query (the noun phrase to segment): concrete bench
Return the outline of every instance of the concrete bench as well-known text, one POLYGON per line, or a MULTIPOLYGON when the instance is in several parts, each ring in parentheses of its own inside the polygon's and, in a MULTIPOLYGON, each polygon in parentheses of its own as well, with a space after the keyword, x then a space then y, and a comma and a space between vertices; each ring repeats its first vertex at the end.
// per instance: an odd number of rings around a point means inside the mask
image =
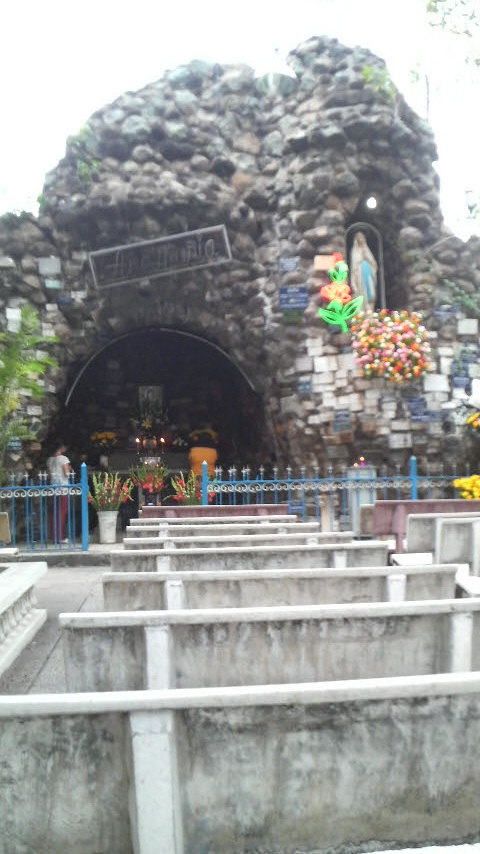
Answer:
POLYGON ((124 544, 128 549, 155 547, 190 549, 211 548, 217 549, 222 548, 269 546, 286 545, 286 546, 342 543, 353 541, 353 532, 339 532, 303 531, 297 531, 284 532, 278 531, 268 535, 264 533, 235 535, 231 534, 210 536, 206 535, 184 536, 180 537, 160 534, 154 537, 127 537, 122 540, 124 544))
POLYGON ((475 518, 461 516, 457 519, 451 518, 439 518, 435 524, 435 536, 434 559, 438 563, 445 556, 445 561, 455 560, 456 562, 468 564, 472 575, 480 576, 480 515, 475 518), (443 555, 440 560, 439 555, 443 555))
POLYGON ((173 571, 190 569, 207 570, 216 570, 286 568, 340 568, 350 566, 386 566, 388 555, 388 544, 378 541, 314 545, 278 545, 207 549, 172 549, 162 548, 124 549, 111 552, 110 559, 112 571, 173 571))
POLYGON ((164 536, 175 537, 217 536, 261 535, 280 533, 313 533, 321 531, 320 526, 317 522, 283 521, 274 521, 265 517, 259 517, 255 521, 221 522, 213 522, 209 520, 205 523, 201 521, 197 523, 185 523, 181 520, 174 520, 179 524, 172 524, 172 520, 143 520, 143 524, 132 523, 128 526, 125 533, 127 538, 164 536))
POLYGON ((342 605, 129 612, 81 613, 60 615, 68 691, 102 691, 261 685, 428 674, 480 670, 480 598, 409 602, 342 605))
POLYGON ((373 849, 403 848, 424 845, 452 845, 478 838, 478 793, 480 789, 480 676, 477 672, 429 676, 238 688, 0 697, 0 728, 4 771, 0 804, 0 824, 5 852, 39 852, 39 839, 48 854, 84 854, 88 851, 151 854, 257 851, 348 851, 352 854, 373 849), (131 839, 141 840, 133 849, 131 839))
POLYGON ((480 519, 480 513, 459 512, 454 514, 446 513, 423 513, 409 515, 407 518, 406 539, 406 548, 407 552, 419 553, 420 552, 434 552, 435 548, 436 532, 436 524, 439 519, 461 518, 472 519, 480 519))
POLYGON ((178 505, 162 505, 156 506, 142 505, 141 516, 147 519, 158 518, 172 519, 176 518, 181 519, 190 518, 194 519, 216 517, 233 519, 244 515, 266 517, 289 514, 289 504, 260 504, 238 505, 196 505, 192 506, 178 505))
POLYGON ((114 611, 198 608, 212 608, 327 604, 455 598, 457 565, 410 566, 404 573, 393 567, 371 567, 336 570, 327 569, 251 570, 187 572, 176 572, 173 579, 171 572, 145 573, 105 573, 102 578, 105 609, 114 611))
POLYGON ((407 517, 412 514, 439 513, 451 513, 480 512, 480 500, 456 499, 424 499, 420 500, 388 500, 375 502, 373 509, 372 528, 373 536, 390 536, 395 537, 395 551, 400 554, 404 549, 404 540, 406 535, 407 517))
POLYGON ((47 572, 47 564, 43 562, 4 564, 0 565, 0 675, 6 671, 43 625, 47 617, 47 610, 37 609, 34 588, 35 583, 47 572))
POLYGON ((221 526, 230 525, 234 526, 251 525, 255 527, 262 526, 292 524, 299 524, 298 515, 285 513, 287 514, 265 515, 225 515, 221 516, 213 515, 208 516, 191 518, 179 517, 149 517, 139 516, 130 520, 129 526, 140 527, 151 527, 168 526, 168 528, 181 528, 185 526, 202 526, 206 527, 212 525, 221 526))

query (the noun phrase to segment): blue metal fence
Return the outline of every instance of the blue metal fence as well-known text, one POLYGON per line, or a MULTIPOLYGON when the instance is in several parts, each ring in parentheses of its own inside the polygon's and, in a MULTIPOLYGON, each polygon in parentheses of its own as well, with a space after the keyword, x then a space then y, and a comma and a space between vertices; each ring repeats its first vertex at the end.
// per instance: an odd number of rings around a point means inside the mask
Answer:
MULTIPOLYGON (((289 511, 303 520, 318 520, 323 530, 348 530, 359 531, 359 509, 362 504, 372 504, 377 500, 408 498, 438 498, 453 497, 455 493, 452 480, 460 475, 453 469, 449 472, 440 469, 419 476, 415 457, 410 457, 408 473, 402 474, 399 466, 388 472, 385 466, 378 473, 369 466, 352 468, 336 476, 331 469, 326 477, 320 478, 317 470, 310 476, 303 467, 297 476, 289 467, 282 476, 275 467, 267 477, 262 467, 253 475, 249 468, 222 470, 216 469, 214 478, 209 480, 207 464, 202 465, 202 504, 208 504, 210 499, 216 504, 246 506, 256 504, 287 504, 289 511)), ((76 549, 86 551, 89 546, 88 478, 87 467, 83 462, 78 482, 73 475, 68 486, 48 485, 46 475, 39 475, 37 484, 25 476, 0 489, 0 510, 8 512, 11 540, 0 544, 16 546, 29 552, 52 549, 76 549), (61 525, 65 513, 65 527, 61 525)))
POLYGON ((225 472, 216 468, 214 479, 209 479, 207 465, 203 464, 202 477, 202 503, 207 505, 209 494, 214 494, 215 504, 249 505, 267 503, 287 503, 291 513, 295 513, 304 520, 313 519, 319 521, 325 530, 357 530, 360 504, 372 504, 377 500, 417 498, 445 498, 454 496, 453 479, 460 476, 454 468, 449 472, 439 468, 434 472, 427 471, 424 475, 418 475, 416 458, 411 456, 407 474, 402 474, 399 466, 388 472, 386 465, 378 472, 369 466, 352 467, 338 476, 330 470, 327 477, 320 478, 317 470, 310 476, 303 467, 296 477, 290 467, 286 469, 284 476, 280 476, 278 469, 272 469, 271 476, 266 477, 262 467, 254 476, 249 468, 242 468, 239 473, 234 467, 225 472))
POLYGON ((88 488, 87 465, 81 464, 80 478, 77 483, 73 472, 68 485, 52 485, 47 483, 47 474, 40 474, 36 482, 24 475, 20 477, 13 477, 10 486, 0 488, 0 510, 7 513, 10 536, 1 545, 10 545, 30 552, 54 549, 75 549, 87 551, 89 543, 88 520, 88 488))

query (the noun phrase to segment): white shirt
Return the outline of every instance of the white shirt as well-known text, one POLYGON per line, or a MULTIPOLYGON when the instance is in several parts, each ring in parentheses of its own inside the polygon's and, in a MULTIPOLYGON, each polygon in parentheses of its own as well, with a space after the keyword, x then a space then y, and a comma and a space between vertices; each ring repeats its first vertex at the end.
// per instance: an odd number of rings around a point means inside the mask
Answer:
POLYGON ((48 459, 47 464, 51 484, 58 485, 63 485, 68 484, 69 480, 68 475, 68 469, 65 467, 70 465, 69 458, 62 454, 52 456, 48 459))

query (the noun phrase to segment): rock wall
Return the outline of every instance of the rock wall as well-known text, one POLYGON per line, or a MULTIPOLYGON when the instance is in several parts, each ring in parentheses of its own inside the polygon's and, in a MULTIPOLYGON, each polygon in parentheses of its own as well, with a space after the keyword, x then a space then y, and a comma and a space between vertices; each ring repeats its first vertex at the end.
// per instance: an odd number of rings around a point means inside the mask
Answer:
POLYGON ((465 293, 474 295, 480 283, 480 241, 473 237, 465 244, 445 229, 440 208, 438 177, 432 164, 438 156, 431 130, 389 86, 383 61, 362 48, 351 49, 321 36, 298 46, 287 58, 295 77, 271 76, 256 79, 252 68, 191 61, 137 92, 126 93, 93 115, 78 135, 67 140, 65 157, 46 178, 38 217, 6 215, 0 222, 0 301, 4 308, 15 309, 25 299, 39 307, 44 331, 58 334, 60 369, 47 380, 47 395, 36 417, 39 438, 47 434, 77 373, 95 353, 128 332, 154 327, 190 332, 221 349, 252 382, 263 401, 267 435, 262 453, 273 449, 279 461, 299 465, 346 464, 365 453, 374 462, 399 463, 415 452, 421 465, 436 464, 444 455, 464 461, 467 450, 458 440, 450 411, 466 392, 452 380, 459 361, 467 383, 477 376, 478 320, 466 311, 439 311, 439 306, 453 301, 446 280, 455 281, 465 293), (431 372, 418 387, 389 387, 359 378, 347 334, 338 334, 318 316, 320 278, 315 273, 314 257, 348 250, 348 230, 362 221, 374 227, 382 237, 386 307, 422 311, 435 350, 431 372), (229 264, 102 290, 96 289, 88 262, 89 251, 142 241, 225 223, 233 254, 229 264), (279 304, 279 289, 291 285, 307 285, 309 305, 298 317, 285 315, 279 304), (407 398, 424 396, 432 418, 423 422, 412 420, 407 398), (39 272, 39 258, 58 257, 61 271, 53 277, 39 272), (279 258, 300 257, 299 269, 281 274, 279 258), (338 413, 349 413, 347 429, 338 430, 338 413), (364 206, 369 195, 378 199, 375 211, 364 206))

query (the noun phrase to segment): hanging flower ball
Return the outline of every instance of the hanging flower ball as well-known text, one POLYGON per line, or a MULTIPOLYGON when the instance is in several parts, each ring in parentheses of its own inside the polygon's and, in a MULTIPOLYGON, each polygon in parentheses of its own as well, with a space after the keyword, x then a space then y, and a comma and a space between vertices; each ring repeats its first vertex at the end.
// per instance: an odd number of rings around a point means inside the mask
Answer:
POLYGON ((421 377, 430 367, 429 360, 431 353, 427 330, 422 324, 420 315, 403 311, 390 311, 384 310, 359 316, 351 327, 352 337, 352 347, 356 356, 356 362, 360 367, 360 376, 367 378, 383 376, 396 383, 400 383, 421 377))

